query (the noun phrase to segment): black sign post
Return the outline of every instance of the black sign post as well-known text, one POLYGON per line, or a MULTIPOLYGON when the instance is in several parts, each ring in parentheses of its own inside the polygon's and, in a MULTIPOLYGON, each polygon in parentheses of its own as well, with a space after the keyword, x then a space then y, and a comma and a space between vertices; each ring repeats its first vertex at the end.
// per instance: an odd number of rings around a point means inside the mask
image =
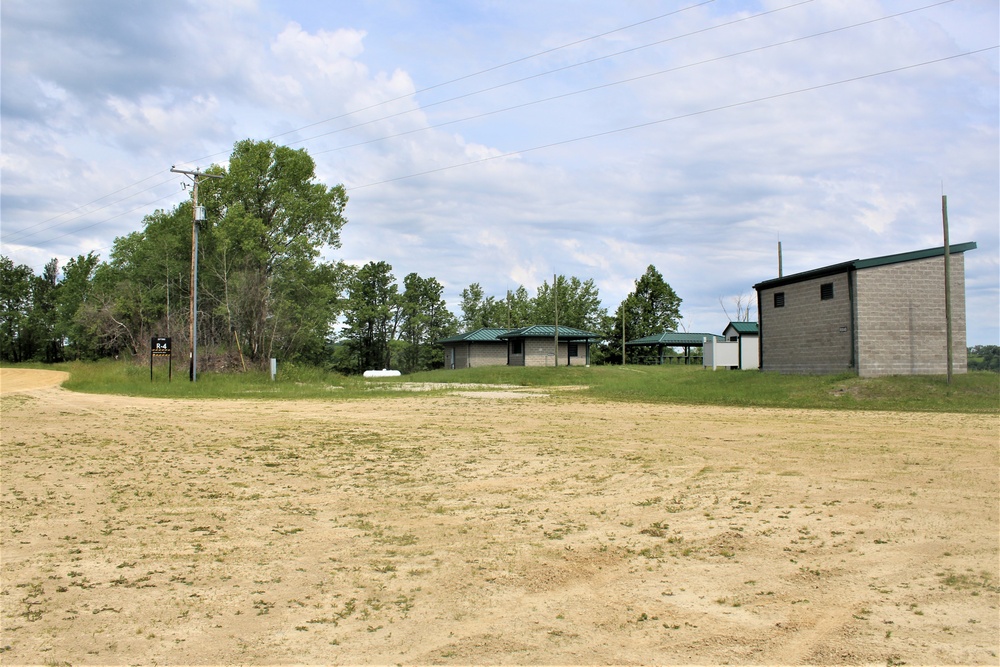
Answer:
POLYGON ((168 383, 172 378, 172 362, 171 337, 154 337, 151 339, 150 366, 150 375, 151 383, 153 380, 153 358, 166 356, 168 359, 168 383))

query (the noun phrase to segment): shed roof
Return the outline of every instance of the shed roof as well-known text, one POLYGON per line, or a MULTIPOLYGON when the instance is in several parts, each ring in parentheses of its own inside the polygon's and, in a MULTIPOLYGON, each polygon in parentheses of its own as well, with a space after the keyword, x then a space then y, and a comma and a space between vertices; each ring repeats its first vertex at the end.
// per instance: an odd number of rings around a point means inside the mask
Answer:
POLYGON ((505 328, 496 328, 487 327, 456 335, 436 341, 440 344, 464 342, 495 342, 500 343, 505 342, 498 337, 509 330, 505 328))
MULTIPOLYGON (((518 338, 553 338, 556 334, 556 327, 553 325, 535 325, 531 326, 510 330, 508 330, 497 337, 503 339, 518 338)), ((570 327, 558 326, 558 335, 560 340, 581 340, 598 339, 601 335, 570 327)))
POLYGON ((686 346, 701 346, 706 338, 711 339, 713 338, 720 342, 725 342, 724 336, 708 333, 690 333, 664 332, 664 333, 647 336, 642 338, 626 342, 626 345, 640 346, 645 345, 686 346))
POLYGON ((737 321, 731 321, 727 327, 727 329, 731 327, 737 334, 759 334, 759 326, 757 322, 737 321))
MULTIPOLYGON (((857 259, 790 275, 763 281, 753 286, 755 290, 761 290, 842 273, 852 269, 857 270, 925 259, 944 255, 944 246, 866 259, 857 259)), ((975 241, 966 243, 949 245, 950 255, 959 254, 978 248, 975 241)))

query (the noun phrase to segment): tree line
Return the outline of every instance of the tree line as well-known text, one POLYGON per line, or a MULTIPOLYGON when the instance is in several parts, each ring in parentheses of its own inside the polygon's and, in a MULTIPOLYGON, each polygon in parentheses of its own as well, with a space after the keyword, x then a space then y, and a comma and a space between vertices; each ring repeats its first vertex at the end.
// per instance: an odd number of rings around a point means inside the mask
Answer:
MULTIPOLYGON (((236 143, 227 168, 216 165, 205 172, 224 177, 199 183, 199 199, 212 223, 199 227, 198 320, 199 369, 219 370, 263 368, 270 357, 356 373, 375 368, 397 368, 407 373, 444 366, 443 351, 436 341, 459 332, 484 327, 516 328, 558 320, 559 324, 603 335, 592 356, 594 363, 621 363, 621 340, 677 329, 681 300, 652 265, 636 282, 636 288, 611 315, 602 307, 595 281, 559 275, 537 287, 533 297, 523 285, 500 297, 486 294, 478 282, 462 291, 459 317, 448 311, 439 280, 410 272, 399 285, 388 262, 374 261, 360 267, 320 258, 323 247, 339 248, 348 197, 342 185, 330 187, 316 181, 314 162, 305 150, 248 140, 236 143)), ((125 356, 145 358, 152 336, 171 336, 175 350, 190 350, 190 327, 192 203, 188 200, 169 211, 158 210, 142 219, 142 230, 116 238, 106 262, 93 252, 70 259, 62 268, 54 258, 36 276, 31 268, 0 256, 0 360, 57 362, 125 356)))

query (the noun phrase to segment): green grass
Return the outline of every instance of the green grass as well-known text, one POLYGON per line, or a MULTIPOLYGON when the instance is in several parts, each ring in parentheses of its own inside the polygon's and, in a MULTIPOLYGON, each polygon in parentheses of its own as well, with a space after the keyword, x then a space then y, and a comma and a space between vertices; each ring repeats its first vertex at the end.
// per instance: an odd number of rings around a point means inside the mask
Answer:
POLYGON ((119 361, 101 361, 97 362, 72 362, 45 366, 39 365, 21 366, 70 372, 70 378, 62 385, 66 389, 88 393, 174 398, 241 398, 260 399, 357 398, 371 396, 384 396, 389 388, 366 383, 363 378, 340 375, 312 367, 280 363, 277 379, 272 381, 268 372, 226 373, 199 372, 197 382, 190 383, 187 366, 173 369, 172 379, 168 380, 168 372, 166 363, 154 363, 152 382, 149 366, 119 361))
POLYGON ((950 386, 944 376, 900 376, 864 379, 853 375, 815 376, 784 375, 751 371, 713 371, 694 366, 611 366, 542 368, 504 367, 430 371, 394 378, 371 380, 290 364, 279 365, 277 380, 272 382, 268 373, 200 373, 196 383, 189 382, 185 367, 168 382, 165 364, 154 366, 154 381, 150 383, 149 366, 107 361, 94 363, 73 363, 34 367, 70 371, 71 377, 63 386, 73 391, 158 397, 193 398, 305 399, 339 400, 378 397, 415 396, 413 392, 397 391, 401 382, 501 385, 542 388, 577 387, 562 394, 614 401, 785 408, 984 413, 1000 415, 1000 376, 986 371, 955 375, 950 386))
POLYGON ((974 372, 954 376, 950 386, 944 376, 898 376, 878 378, 860 378, 852 374, 825 376, 785 375, 752 371, 708 370, 698 366, 615 366, 540 368, 495 367, 421 373, 408 376, 407 380, 429 382, 492 383, 540 387, 569 385, 590 387, 583 394, 614 401, 766 407, 948 412, 1000 413, 1000 377, 996 373, 974 372))

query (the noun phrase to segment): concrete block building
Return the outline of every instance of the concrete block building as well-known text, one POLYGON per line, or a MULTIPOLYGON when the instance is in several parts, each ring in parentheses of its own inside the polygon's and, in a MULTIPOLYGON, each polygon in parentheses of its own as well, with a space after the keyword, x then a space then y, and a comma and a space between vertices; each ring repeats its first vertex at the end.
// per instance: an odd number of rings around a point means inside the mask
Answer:
MULTIPOLYGON (((787 373, 820 374, 854 371, 861 376, 940 374, 947 373, 947 357, 943 246, 918 251, 846 262, 761 282, 754 286, 757 294, 761 370, 787 373)), ((950 245, 950 257, 953 371, 961 374, 967 370, 964 253, 977 247, 975 242, 950 245)))
POLYGON ((445 368, 450 369, 500 365, 507 365, 508 345, 507 340, 501 340, 498 336, 509 331, 505 328, 483 328, 461 334, 437 341, 444 346, 445 358, 445 368))
POLYGON ((445 354, 445 367, 450 369, 500 365, 521 366, 585 366, 590 364, 590 347, 592 342, 600 338, 597 334, 569 327, 558 326, 558 345, 556 345, 556 327, 552 325, 537 325, 517 329, 483 328, 437 341, 443 345, 445 354))

